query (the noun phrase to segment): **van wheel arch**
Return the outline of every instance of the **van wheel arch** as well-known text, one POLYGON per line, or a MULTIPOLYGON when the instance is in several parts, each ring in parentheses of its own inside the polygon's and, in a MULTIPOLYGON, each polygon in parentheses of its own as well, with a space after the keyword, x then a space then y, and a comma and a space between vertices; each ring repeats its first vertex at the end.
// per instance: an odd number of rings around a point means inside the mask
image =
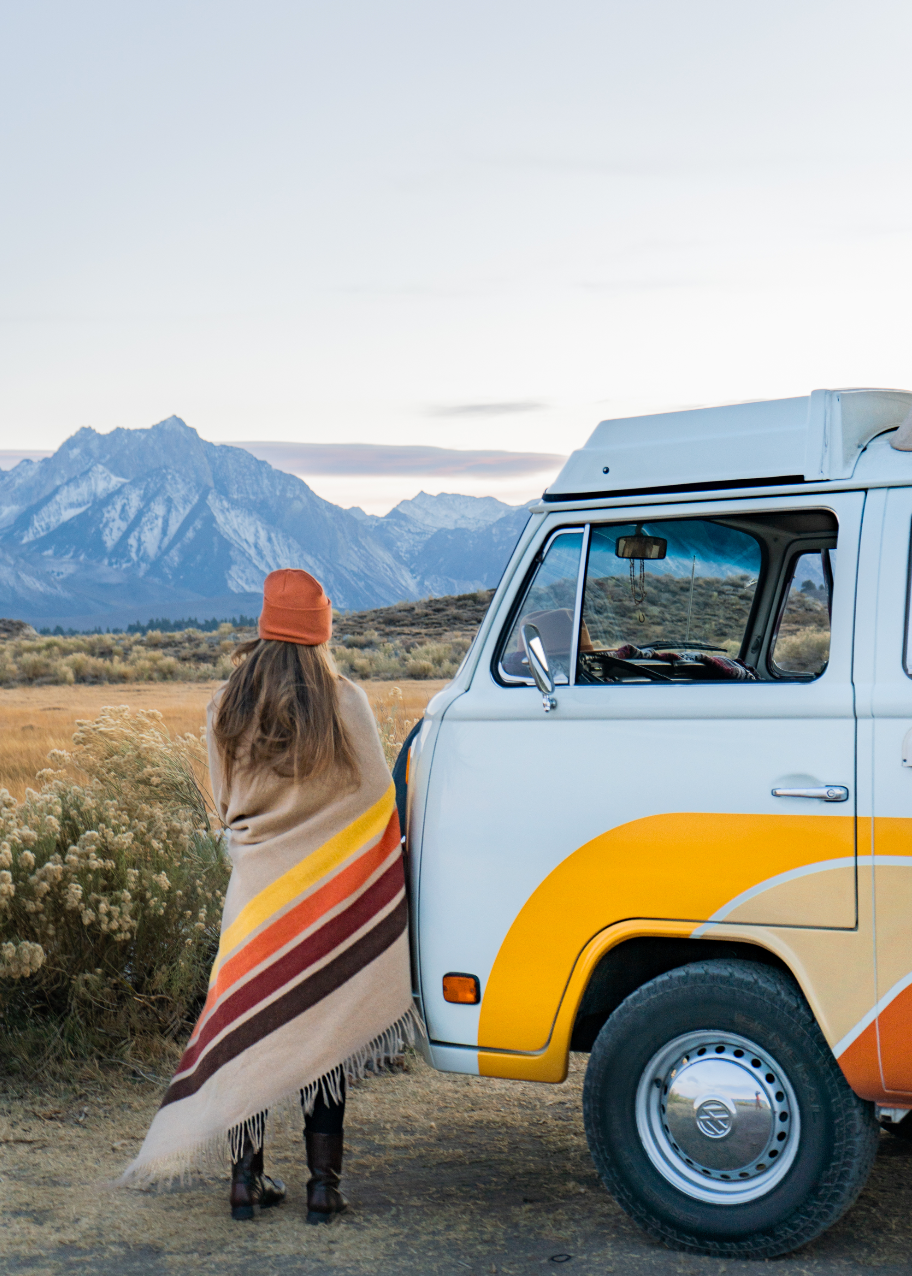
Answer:
POLYGON ((758 944, 704 939, 686 939, 670 937, 642 937, 627 940, 610 949, 601 959, 593 972, 580 1003, 571 1037, 570 1050, 588 1054, 605 1022, 627 997, 654 978, 691 963, 719 959, 741 959, 774 968, 794 979, 787 965, 775 954, 758 944))

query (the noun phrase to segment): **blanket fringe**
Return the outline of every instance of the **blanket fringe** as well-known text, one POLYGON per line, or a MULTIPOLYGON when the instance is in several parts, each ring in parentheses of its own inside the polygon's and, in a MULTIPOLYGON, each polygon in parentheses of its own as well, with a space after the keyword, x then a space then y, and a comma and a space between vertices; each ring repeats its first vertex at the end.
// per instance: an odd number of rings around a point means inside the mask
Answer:
POLYGON ((327 1102, 337 1103, 341 1100, 343 1080, 356 1081, 378 1073, 402 1052, 406 1045, 414 1045, 417 1034, 426 1036, 426 1029, 416 1009, 413 1005, 403 1016, 375 1038, 325 1074, 274 1100, 268 1110, 255 1113, 230 1129, 179 1152, 138 1165, 132 1163, 114 1185, 144 1190, 155 1186, 166 1191, 176 1180, 182 1185, 198 1177, 222 1176, 227 1163, 239 1161, 244 1140, 248 1138, 258 1151, 264 1144, 268 1118, 279 1113, 294 1113, 301 1106, 306 1114, 312 1112, 319 1094, 327 1102))

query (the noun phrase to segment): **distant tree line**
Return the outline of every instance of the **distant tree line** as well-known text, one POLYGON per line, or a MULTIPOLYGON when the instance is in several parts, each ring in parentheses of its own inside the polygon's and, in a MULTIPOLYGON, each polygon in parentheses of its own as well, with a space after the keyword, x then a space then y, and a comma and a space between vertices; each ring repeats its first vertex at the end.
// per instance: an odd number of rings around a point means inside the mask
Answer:
POLYGON ((137 621, 124 628, 111 628, 103 629, 99 627, 90 630, 66 629, 58 625, 53 628, 41 628, 37 631, 44 636, 55 636, 72 637, 87 633, 96 635, 121 633, 143 635, 155 631, 166 633, 174 633, 192 629, 202 632, 214 632, 223 624, 227 623, 237 627, 257 627, 257 618, 242 614, 228 619, 211 618, 202 621, 195 617, 182 618, 175 620, 166 617, 152 618, 146 623, 137 621))

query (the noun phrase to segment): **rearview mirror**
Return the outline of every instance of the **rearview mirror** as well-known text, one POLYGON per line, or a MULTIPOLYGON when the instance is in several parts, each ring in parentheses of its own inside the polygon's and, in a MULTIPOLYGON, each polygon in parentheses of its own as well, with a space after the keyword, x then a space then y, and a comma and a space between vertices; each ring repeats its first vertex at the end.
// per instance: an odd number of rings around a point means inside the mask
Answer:
POLYGON ((531 673, 537 687, 542 694, 542 701, 545 712, 549 712, 556 707, 557 702, 553 694, 554 684, 551 676, 547 657, 539 629, 534 624, 526 623, 521 626, 521 639, 531 673))
POLYGON ((638 525, 634 535, 619 537, 616 544, 616 556, 623 559, 665 559, 667 552, 667 539, 649 536, 642 533, 642 528, 638 525))

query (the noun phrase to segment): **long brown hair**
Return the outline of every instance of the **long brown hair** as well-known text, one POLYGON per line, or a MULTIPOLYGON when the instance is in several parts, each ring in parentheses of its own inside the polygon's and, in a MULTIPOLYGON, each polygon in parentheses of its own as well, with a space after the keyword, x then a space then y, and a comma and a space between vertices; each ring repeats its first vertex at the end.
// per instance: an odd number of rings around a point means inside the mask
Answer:
POLYGON ((354 749, 338 708, 338 676, 325 643, 315 646, 275 640, 254 639, 239 646, 232 657, 235 666, 221 699, 214 725, 214 736, 229 785, 236 766, 255 771, 268 768, 280 777, 298 780, 321 775, 334 768, 354 782, 359 774, 354 749))

